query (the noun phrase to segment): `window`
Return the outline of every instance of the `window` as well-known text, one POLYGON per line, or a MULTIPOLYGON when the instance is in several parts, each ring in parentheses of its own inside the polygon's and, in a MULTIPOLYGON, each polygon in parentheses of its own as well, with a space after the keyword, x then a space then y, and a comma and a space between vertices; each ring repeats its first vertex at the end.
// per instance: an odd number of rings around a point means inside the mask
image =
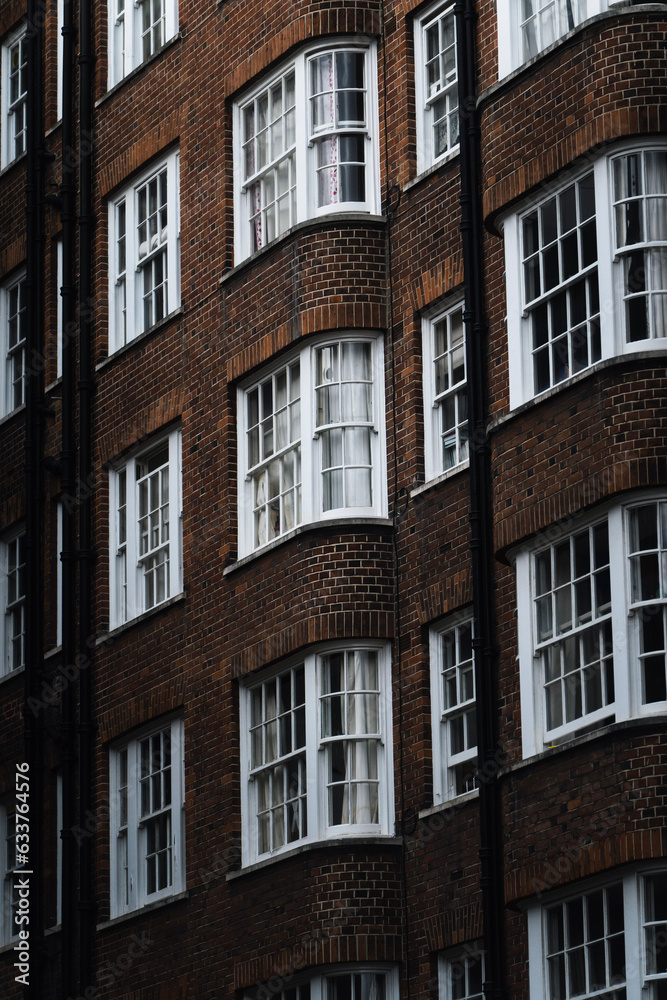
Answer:
POLYGON ((547 905, 529 907, 528 915, 530 995, 555 1000, 596 997, 606 1000, 637 1000, 641 997, 662 1000, 667 988, 667 963, 665 959, 664 936, 667 929, 667 874, 663 871, 642 873, 631 872, 610 883, 594 883, 576 895, 561 896, 547 905))
POLYGON ((20 925, 17 923, 19 899, 15 876, 20 870, 18 858, 16 834, 17 818, 13 806, 0 805, 0 841, 2 853, 3 893, 3 903, 0 915, 0 945, 6 945, 19 936, 20 925))
POLYGON ((3 342, 2 415, 7 415, 25 403, 26 340, 26 291, 25 272, 13 279, 2 288, 1 315, 3 342))
POLYGON ((521 0, 498 0, 498 54, 500 79, 538 54, 589 18, 604 11, 618 0, 521 0))
POLYGON ((425 468, 427 481, 464 463, 468 458, 468 437, 465 338, 463 319, 463 304, 459 303, 445 312, 423 320, 424 431, 425 443, 425 468))
POLYGON ((62 29, 64 25, 64 0, 57 0, 57 118, 59 122, 62 118, 63 112, 63 101, 64 39, 62 33, 62 29))
POLYGON ((111 821, 111 916, 117 916, 175 894, 185 889, 183 724, 181 720, 173 720, 144 731, 137 737, 117 745, 110 753, 111 821))
POLYGON ((432 730, 434 773, 434 801, 438 803, 477 788, 477 747, 475 685, 472 643, 472 619, 469 611, 446 621, 430 631, 432 730))
POLYGON ((442 160, 448 152, 458 149, 459 137, 458 90, 454 4, 449 2, 431 7, 427 13, 415 22, 415 38, 417 154, 417 169, 419 174, 442 160))
POLYGON ((246 555, 304 523, 312 523, 325 517, 384 516, 386 511, 386 473, 385 468, 383 358, 381 338, 344 335, 301 349, 245 388, 239 389, 239 554, 246 555))
POLYGON ((350 645, 338 644, 312 652, 241 689, 242 772, 246 777, 243 788, 244 864, 278 853, 300 843, 318 841, 330 836, 384 834, 393 832, 393 773, 392 769, 389 648, 375 643, 350 645))
POLYGON ((27 27, 23 25, 5 40, 2 47, 2 149, 1 167, 6 167, 26 152, 27 104, 27 27))
POLYGON ((481 947, 481 943, 475 942, 465 946, 461 949, 456 949, 438 954, 439 1000, 483 1000, 484 958, 481 947))
POLYGON ((377 212, 379 207, 379 182, 376 56, 375 46, 344 45, 302 53, 295 60, 279 68, 234 108, 235 157, 235 252, 237 263, 260 249, 302 220, 338 210, 377 212))
POLYGON ((603 359, 650 348, 665 350, 667 333, 667 148, 635 150, 601 157, 580 174, 504 221, 510 370, 510 400, 513 407, 559 385, 603 359))
POLYGON ((3 662, 1 674, 5 675, 25 666, 25 599, 26 595, 25 562, 25 535, 21 532, 8 537, 0 544, 0 553, 2 557, 2 573, 4 610, 3 621, 3 662))
POLYGON ((180 592, 181 582, 180 430, 172 430, 169 434, 141 450, 113 470, 110 475, 111 520, 110 565, 111 627, 115 627, 158 606, 180 592))
POLYGON ((516 558, 520 664, 522 692, 533 689, 534 697, 522 697, 522 722, 525 756, 620 719, 666 711, 667 705, 667 607, 665 569, 667 562, 667 500, 649 498, 613 507, 569 533, 558 532, 558 541, 520 552, 516 558))
POLYGON ((180 305, 179 157, 176 151, 140 178, 109 204, 110 314, 110 351, 117 350, 161 321, 180 305))
MULTIPOLYGON (((333 967, 307 979, 302 976, 295 977, 289 973, 283 980, 287 986, 283 989, 271 990, 271 996, 276 1000, 398 1000, 398 981, 395 969, 344 965, 333 967)), ((246 1000, 257 1000, 266 995, 266 985, 246 993, 246 1000)), ((282 982, 280 977, 276 977, 278 983, 282 982)))
POLYGON ((112 0, 108 0, 108 83, 109 89, 118 83, 134 69, 146 62, 160 50, 178 32, 178 0, 112 0))
POLYGON ((57 317, 56 330, 56 377, 61 379, 63 372, 63 355, 64 343, 63 320, 63 301, 61 293, 64 282, 64 245, 62 239, 58 239, 56 245, 56 291, 57 295, 56 300, 57 317))

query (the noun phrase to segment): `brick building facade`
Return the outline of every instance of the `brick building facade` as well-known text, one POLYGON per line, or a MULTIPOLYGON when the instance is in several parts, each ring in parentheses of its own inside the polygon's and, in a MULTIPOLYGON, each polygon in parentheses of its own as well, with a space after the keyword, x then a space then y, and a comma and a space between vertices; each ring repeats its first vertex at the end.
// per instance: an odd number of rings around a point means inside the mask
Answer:
POLYGON ((0 7, 0 319, 2 343, 0 566, 3 605, 0 689, 1 996, 22 996, 20 958, 28 949, 31 998, 378 1000, 478 998, 554 999, 667 997, 667 845, 664 838, 667 695, 667 462, 665 458, 667 314, 666 6, 619 2, 328 2, 144 0, 140 3, 6 0, 0 7), (30 897, 20 894, 25 835, 23 763, 29 764, 30 897))

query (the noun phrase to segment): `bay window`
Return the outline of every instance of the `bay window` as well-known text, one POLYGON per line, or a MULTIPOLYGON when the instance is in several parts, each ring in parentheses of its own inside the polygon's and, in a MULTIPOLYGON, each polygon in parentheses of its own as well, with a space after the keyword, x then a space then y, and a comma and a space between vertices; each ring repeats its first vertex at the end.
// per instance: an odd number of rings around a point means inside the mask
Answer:
POLYGON ((641 350, 667 350, 667 149, 664 145, 611 153, 598 158, 575 177, 554 185, 549 194, 532 200, 528 207, 504 219, 510 382, 510 403, 513 408, 562 384, 600 361, 641 350))
MULTIPOLYGON (((309 976, 299 975, 295 977, 290 974, 283 979, 276 977, 277 983, 285 982, 285 988, 271 989, 271 996, 276 1000, 398 1000, 398 976, 395 968, 373 964, 364 966, 345 964, 323 969, 309 976)), ((267 993, 266 984, 249 991, 245 994, 245 1000, 258 1000, 267 993)))
POLYGON ((298 222, 335 210, 378 212, 379 189, 376 54, 374 45, 340 45, 305 51, 273 73, 234 107, 235 164, 235 254, 237 263, 276 239, 298 222))
POLYGON ((498 0, 498 74, 501 79, 549 47, 588 19, 612 6, 618 0, 498 0))
POLYGON ((330 517, 384 516, 386 511, 386 490, 382 340, 376 337, 343 334, 304 347, 238 391, 239 437, 239 554, 243 556, 292 531, 297 526, 330 517))
POLYGON ((329 647, 317 649, 241 687, 242 744, 244 865, 284 851, 295 845, 342 835, 390 834, 393 829, 393 802, 389 654, 387 645, 338 642, 329 647))
POLYGON ((573 531, 552 530, 558 539, 547 545, 526 546, 516 554, 517 602, 524 756, 528 756, 605 725, 624 719, 664 712, 667 706, 667 582, 664 578, 667 561, 667 501, 662 497, 650 496, 606 507, 596 518, 583 519, 573 531))

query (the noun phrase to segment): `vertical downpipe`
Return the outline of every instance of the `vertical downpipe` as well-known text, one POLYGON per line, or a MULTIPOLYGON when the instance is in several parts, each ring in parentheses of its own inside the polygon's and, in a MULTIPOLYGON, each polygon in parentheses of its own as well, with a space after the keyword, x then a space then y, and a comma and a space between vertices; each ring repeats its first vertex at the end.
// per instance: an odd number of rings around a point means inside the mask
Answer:
POLYGON ((507 994, 504 957, 505 930, 500 793, 497 775, 499 765, 497 671, 494 637, 493 532, 489 441, 487 434, 488 392, 487 369, 487 325, 484 304, 483 241, 481 199, 481 163, 480 132, 476 102, 476 15, 474 0, 455 0, 460 111, 461 221, 464 268, 466 350, 470 464, 470 513, 474 632, 473 645, 477 703, 481 884, 484 934, 485 976, 484 992, 488 1000, 504 1000, 507 994))
POLYGON ((41 482, 43 386, 43 286, 44 236, 42 220, 44 188, 43 165, 42 70, 42 21, 37 0, 27 0, 27 67, 26 204, 26 300, 25 431, 25 535, 26 557, 24 723, 26 761, 29 765, 30 802, 30 868, 33 874, 30 880, 30 964, 28 996, 37 1000, 42 996, 42 956, 44 943, 41 884, 42 878, 42 835, 41 804, 43 797, 42 722, 41 712, 32 712, 31 705, 38 705, 43 660, 42 609, 42 539, 41 482))
MULTIPOLYGON (((77 493, 75 477, 75 425, 74 421, 76 301, 75 270, 75 231, 76 149, 74 139, 73 95, 74 91, 73 59, 75 46, 75 35, 72 0, 64 0, 63 23, 63 94, 61 214, 63 238, 63 269, 62 304, 63 315, 61 485, 63 501, 62 596, 62 663, 69 673, 75 662, 76 644, 75 608, 76 598, 76 519, 77 493)), ((73 832, 75 824, 77 758, 75 740, 76 705, 74 681, 64 687, 61 704, 61 753, 63 798, 62 871, 61 991, 63 997, 76 996, 74 965, 76 942, 76 856, 73 832)))
MULTIPOLYGON (((92 109, 92 77, 94 61, 92 42, 92 0, 79 0, 79 319, 79 480, 81 485, 79 503, 79 662, 82 666, 79 675, 79 825, 83 830, 93 810, 93 786, 92 767, 95 730, 92 705, 92 681, 94 646, 92 604, 94 556, 92 538, 92 428, 94 387, 92 365, 93 304, 92 285, 93 236, 94 224, 92 197, 92 109)), ((79 904, 79 993, 85 997, 93 986, 93 956, 95 913, 93 889, 93 838, 86 837, 81 840, 79 851, 80 891, 79 904)))

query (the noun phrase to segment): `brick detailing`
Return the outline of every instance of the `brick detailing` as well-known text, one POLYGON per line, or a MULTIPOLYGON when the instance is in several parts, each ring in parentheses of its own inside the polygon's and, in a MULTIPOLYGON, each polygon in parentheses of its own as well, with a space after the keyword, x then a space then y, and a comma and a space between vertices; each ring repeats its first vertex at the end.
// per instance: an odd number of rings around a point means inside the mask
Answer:
POLYGON ((470 571, 467 567, 460 572, 442 578, 428 588, 424 595, 421 605, 417 610, 421 626, 425 625, 472 601, 472 579, 470 571))
POLYGON ((230 659, 232 676, 238 679, 274 661, 281 659, 306 646, 332 639, 351 638, 392 638, 394 628, 393 615, 387 612, 349 610, 318 615, 300 621, 269 636, 265 639, 237 652, 230 659))
POLYGON ((183 390, 177 387, 154 403, 137 412, 129 419, 114 426, 110 426, 105 434, 99 436, 101 463, 110 461, 147 436, 164 427, 181 415, 183 407, 183 390))
POLYGON ((19 492, 20 488, 19 484, 17 484, 16 492, 2 501, 0 505, 0 532, 3 532, 22 519, 24 515, 23 494, 19 492))
POLYGON ((269 36, 265 45, 251 54, 224 79, 222 87, 225 94, 232 94, 260 75, 273 63, 284 56, 292 48, 310 39, 326 35, 364 34, 377 36, 380 32, 380 15, 378 3, 373 3, 366 9, 347 6, 322 10, 314 10, 299 16, 281 30, 269 36))
POLYGON ((2 279, 14 269, 24 262, 26 258, 27 246, 26 237, 21 237, 0 251, 0 279, 2 279))
POLYGON ((527 897, 539 895, 550 889, 599 874, 619 865, 667 857, 667 830, 660 828, 625 833, 579 847, 576 854, 565 853, 549 859, 529 864, 524 860, 521 866, 507 873, 505 879, 505 896, 508 903, 527 897))
POLYGON ((424 924, 424 931, 426 938, 428 951, 435 952, 480 938, 483 932, 482 906, 476 902, 471 902, 457 907, 451 908, 427 919, 424 924))
POLYGON ((99 175, 100 196, 105 197, 115 188, 126 182, 131 174, 146 164, 152 157, 165 150, 179 139, 181 127, 181 109, 178 108, 162 120, 159 124, 149 131, 101 170, 99 175))
POLYGON ((129 697, 122 705, 118 702, 99 717, 99 733, 101 742, 107 742, 127 733, 134 728, 182 707, 185 699, 185 680, 182 675, 168 681, 153 684, 148 692, 129 697))
MULTIPOLYGON (((402 960, 402 945, 400 935, 394 934, 373 933, 338 936, 327 936, 322 940, 317 940, 317 927, 305 935, 299 946, 235 964, 235 990, 266 982, 269 989, 274 979, 276 986, 280 979, 286 986, 296 974, 307 968, 338 963, 385 962, 396 963, 402 960)), ((327 929, 324 933, 328 935, 332 932, 327 929)))
POLYGON ((439 262, 431 269, 420 274, 416 279, 407 289, 408 300, 414 313, 420 312, 428 305, 463 283, 463 260, 461 251, 457 251, 449 257, 439 262))

